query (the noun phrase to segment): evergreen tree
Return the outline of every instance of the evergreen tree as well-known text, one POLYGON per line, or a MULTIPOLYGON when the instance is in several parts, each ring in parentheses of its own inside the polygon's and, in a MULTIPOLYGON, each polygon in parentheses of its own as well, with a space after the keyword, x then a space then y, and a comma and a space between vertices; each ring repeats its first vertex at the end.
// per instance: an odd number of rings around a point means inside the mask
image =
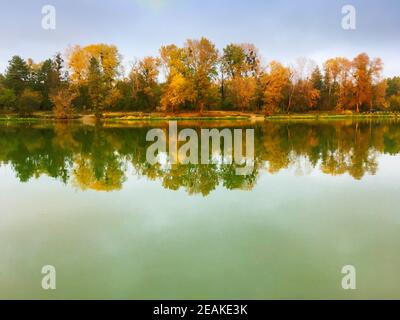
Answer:
POLYGON ((15 56, 9 61, 9 65, 6 72, 4 82, 7 88, 12 89, 18 95, 27 87, 30 77, 30 73, 29 68, 26 62, 19 56, 15 56))

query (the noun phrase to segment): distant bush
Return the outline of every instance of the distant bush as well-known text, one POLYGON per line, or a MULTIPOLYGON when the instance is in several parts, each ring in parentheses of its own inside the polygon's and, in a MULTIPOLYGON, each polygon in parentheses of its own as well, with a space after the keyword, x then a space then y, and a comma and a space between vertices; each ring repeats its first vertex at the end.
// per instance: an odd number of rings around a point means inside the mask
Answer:
POLYGON ((400 95, 396 95, 389 98, 389 105, 391 110, 396 111, 400 111, 400 95))
POLYGON ((40 107, 43 99, 41 94, 38 92, 28 88, 24 90, 19 98, 17 103, 17 107, 18 111, 21 116, 28 116, 32 115, 33 112, 39 110, 40 107))
POLYGON ((14 109, 16 105, 16 101, 17 99, 15 94, 13 90, 11 89, 4 88, 0 88, 0 109, 6 109, 11 110, 9 109, 14 109))
POLYGON ((350 116, 351 115, 353 115, 353 111, 349 110, 346 110, 342 112, 342 114, 350 116))
POLYGON ((77 95, 67 88, 61 88, 55 93, 50 96, 50 99, 54 105, 53 111, 56 118, 59 119, 68 119, 72 118, 74 110, 73 109, 72 102, 76 97, 77 95))

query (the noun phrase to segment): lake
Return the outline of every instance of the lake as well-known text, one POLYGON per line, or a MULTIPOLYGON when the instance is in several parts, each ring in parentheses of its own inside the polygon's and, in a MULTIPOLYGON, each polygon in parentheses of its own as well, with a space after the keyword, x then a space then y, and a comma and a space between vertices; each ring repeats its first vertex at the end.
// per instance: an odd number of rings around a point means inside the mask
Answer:
POLYGON ((235 165, 222 162, 207 165, 149 164, 145 153, 151 143, 146 141, 146 133, 153 128, 167 129, 166 122, 90 125, 74 123, 0 123, 0 299, 41 299, 322 299, 400 299, 400 121, 347 121, 242 122, 178 122, 178 128, 254 129, 254 169, 248 176, 235 175, 235 165), (45 264, 55 266, 57 274, 57 290, 42 290, 42 268, 45 264), (355 266, 357 290, 343 290, 342 285, 342 268, 347 265, 355 266))

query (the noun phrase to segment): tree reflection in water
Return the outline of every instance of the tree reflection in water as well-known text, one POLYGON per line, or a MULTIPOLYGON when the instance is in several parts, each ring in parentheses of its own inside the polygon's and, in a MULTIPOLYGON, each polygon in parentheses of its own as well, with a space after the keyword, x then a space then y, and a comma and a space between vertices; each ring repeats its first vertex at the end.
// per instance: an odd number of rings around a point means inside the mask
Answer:
POLYGON ((19 180, 23 182, 45 175, 52 177, 83 190, 112 191, 121 190, 127 178, 128 167, 132 166, 136 175, 146 177, 151 180, 160 180, 164 188, 172 190, 183 188, 190 194, 200 194, 207 196, 220 185, 227 189, 251 190, 256 184, 259 176, 266 172, 273 174, 292 167, 296 168, 296 172, 304 174, 315 167, 325 174, 334 175, 348 174, 355 179, 362 179, 366 174, 374 175, 378 169, 378 156, 382 154, 395 155, 400 152, 400 127, 397 121, 351 121, 315 122, 268 122, 257 124, 246 124, 231 122, 227 124, 201 123, 179 123, 179 129, 190 127, 196 129, 216 127, 245 128, 255 128, 255 165, 253 173, 247 176, 236 175, 235 164, 189 165, 169 165, 162 164, 150 165, 146 160, 146 151, 151 142, 146 142, 146 135, 149 129, 159 126, 167 130, 167 124, 137 124, 126 126, 119 125, 87 126, 72 123, 42 124, 0 124, 0 166, 10 165, 19 180))

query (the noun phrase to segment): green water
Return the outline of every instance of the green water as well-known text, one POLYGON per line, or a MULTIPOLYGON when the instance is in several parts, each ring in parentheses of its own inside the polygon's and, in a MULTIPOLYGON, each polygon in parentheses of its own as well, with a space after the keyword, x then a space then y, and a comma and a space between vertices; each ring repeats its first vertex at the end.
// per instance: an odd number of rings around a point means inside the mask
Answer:
MULTIPOLYGON (((268 122, 255 125, 234 123, 179 123, 179 128, 255 128, 255 168, 250 176, 236 176, 234 165, 150 165, 146 160, 146 134, 150 128, 147 124, 100 126, 87 126, 75 124, 0 124, 0 298, 49 299, 71 298, 152 299, 321 299, 400 298, 400 123, 387 121, 343 122, 268 122), (53 265, 57 272, 57 290, 43 291, 41 270, 44 265, 53 265), (343 290, 341 268, 346 265, 354 265, 357 271, 357 290, 343 290)), ((152 123, 152 127, 160 126, 167 130, 164 124, 152 123)))

